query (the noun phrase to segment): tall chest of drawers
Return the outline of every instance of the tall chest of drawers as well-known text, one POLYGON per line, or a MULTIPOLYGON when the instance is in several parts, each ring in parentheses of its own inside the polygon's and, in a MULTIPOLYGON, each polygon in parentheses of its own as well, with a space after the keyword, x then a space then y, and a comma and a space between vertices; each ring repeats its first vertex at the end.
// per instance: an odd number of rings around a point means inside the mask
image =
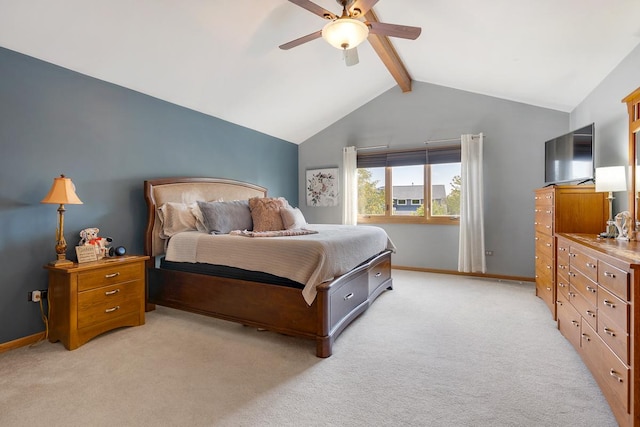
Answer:
POLYGON ((556 315, 557 274, 556 263, 556 233, 590 233, 597 234, 604 231, 608 213, 608 206, 605 193, 595 192, 594 185, 556 185, 535 190, 535 213, 534 217, 535 239, 535 263, 536 295, 546 303, 555 319, 556 315))
POLYGON ((557 315, 559 331, 570 341, 592 373, 608 401, 619 424, 623 426, 640 425, 640 398, 634 390, 640 385, 639 369, 640 355, 636 350, 640 313, 636 314, 638 297, 640 297, 640 243, 598 238, 591 234, 559 234, 557 238, 558 255, 557 260, 558 276, 557 315))
POLYGON ((61 341, 67 349, 74 350, 96 336, 112 329, 127 326, 138 326, 145 323, 145 266, 146 256, 125 256, 127 257, 106 258, 99 261, 73 265, 67 268, 50 266, 44 266, 49 272, 48 298, 49 302, 49 342, 61 341))

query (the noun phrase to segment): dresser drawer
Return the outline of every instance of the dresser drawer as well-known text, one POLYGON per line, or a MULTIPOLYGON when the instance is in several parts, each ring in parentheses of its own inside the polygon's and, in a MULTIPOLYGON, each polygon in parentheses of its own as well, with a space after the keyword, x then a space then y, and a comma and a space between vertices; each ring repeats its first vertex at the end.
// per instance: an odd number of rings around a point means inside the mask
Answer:
POLYGON ((332 292, 330 297, 331 301, 330 326, 332 330, 342 318, 368 299, 368 274, 364 271, 351 281, 332 292))
POLYGON ((78 291, 83 291, 111 284, 116 284, 138 279, 142 276, 140 264, 135 264, 119 265, 115 264, 108 264, 104 267, 85 272, 78 273, 78 291))
POLYGON ((557 320, 558 328, 564 337, 577 349, 580 347, 581 321, 581 317, 570 303, 569 303, 567 298, 563 295, 559 294, 556 304, 557 310, 557 320))
POLYGON ((583 297, 581 293, 577 292, 572 285, 570 285, 569 300, 579 314, 581 316, 595 329, 597 325, 597 312, 595 304, 592 304, 583 297))
POLYGON ((629 275, 628 273, 613 266, 605 262, 598 260, 598 283, 606 288, 620 298, 629 301, 629 275))
POLYGON ((572 288, 583 296, 589 303, 595 307, 597 304, 597 297, 598 285, 585 276, 579 271, 573 268, 573 265, 570 269, 569 276, 570 284, 572 288))
POLYGON ((140 302, 144 297, 144 286, 141 280, 140 280, 106 286, 78 293, 78 311, 77 320, 79 329, 112 319, 121 315, 131 313, 140 310, 140 302))
POLYGON ((618 325, 606 317, 604 313, 600 312, 598 315, 598 323, 597 332, 602 339, 616 354, 624 363, 629 364, 629 334, 618 325))
POLYGON ((536 208, 535 218, 534 223, 536 231, 544 234, 551 235, 553 234, 553 208, 549 206, 549 207, 540 208, 536 208))
POLYGON ((556 244, 557 248, 556 252, 556 256, 558 263, 564 265, 568 266, 570 262, 569 251, 570 253, 570 248, 568 242, 562 239, 558 239, 556 244))
POLYGON ((549 257, 553 259, 555 257, 554 250, 554 239, 552 235, 548 235, 538 231, 536 231, 535 236, 536 245, 535 250, 536 248, 536 253, 542 253, 549 257))
POLYGON ((535 207, 538 208, 549 206, 552 206, 554 203, 554 188, 549 188, 543 190, 537 191, 534 197, 535 201, 535 207))
POLYGON ((619 419, 627 415, 629 408, 629 381, 630 377, 629 372, 629 368, 610 350, 595 331, 588 326, 583 326, 582 340, 581 343, 584 356, 589 367, 599 385, 610 404, 613 411, 619 419))
POLYGON ((629 305, 625 302, 615 296, 604 288, 599 288, 597 307, 600 313, 603 313, 609 320, 613 322, 627 334, 629 331, 629 323, 628 319, 629 313, 629 305))
POLYGON ((558 293, 562 293, 566 298, 568 298, 568 294, 570 287, 566 272, 559 270, 557 272, 556 284, 558 293))
POLYGON ((570 249, 570 266, 572 270, 576 269, 583 273, 585 276, 594 282, 597 282, 598 278, 597 271, 597 259, 593 257, 588 255, 572 246, 570 249))

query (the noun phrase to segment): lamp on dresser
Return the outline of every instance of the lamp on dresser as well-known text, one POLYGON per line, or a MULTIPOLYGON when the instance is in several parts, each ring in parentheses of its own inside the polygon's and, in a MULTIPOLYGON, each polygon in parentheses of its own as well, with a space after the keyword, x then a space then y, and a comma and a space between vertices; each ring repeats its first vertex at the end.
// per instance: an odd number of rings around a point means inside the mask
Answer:
POLYGON ((56 233, 56 244, 55 248, 57 255, 57 259, 49 263, 51 265, 60 266, 73 265, 73 262, 66 259, 66 252, 67 244, 64 235, 64 220, 65 204, 82 204, 82 202, 75 193, 75 187, 71 179, 62 174, 59 178, 54 178, 54 182, 49 192, 41 202, 45 204, 59 204, 58 213, 58 227, 56 233))
POLYGON ((612 192, 623 191, 627 190, 626 170, 625 166, 612 166, 610 167, 598 167, 595 171, 595 192, 608 192, 609 212, 609 218, 606 223, 606 231, 600 234, 601 237, 612 238, 616 238, 616 230, 615 223, 613 219, 613 210, 612 203, 614 198, 612 192))

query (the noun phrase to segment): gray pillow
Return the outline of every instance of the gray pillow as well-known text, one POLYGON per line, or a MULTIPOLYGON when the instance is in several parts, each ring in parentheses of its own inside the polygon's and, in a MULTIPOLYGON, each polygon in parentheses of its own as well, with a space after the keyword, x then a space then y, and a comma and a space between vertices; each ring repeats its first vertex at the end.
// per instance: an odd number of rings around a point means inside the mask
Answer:
POLYGON ((209 233, 220 234, 227 234, 233 230, 252 230, 253 225, 248 200, 236 200, 238 201, 220 202, 207 202, 197 201, 203 216, 204 223, 209 233))

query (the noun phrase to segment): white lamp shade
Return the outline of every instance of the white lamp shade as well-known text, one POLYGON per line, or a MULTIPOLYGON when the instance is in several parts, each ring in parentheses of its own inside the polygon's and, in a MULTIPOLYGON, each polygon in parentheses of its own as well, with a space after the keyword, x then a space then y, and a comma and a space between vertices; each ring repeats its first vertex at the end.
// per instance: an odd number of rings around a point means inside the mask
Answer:
POLYGON ((368 27, 362 22, 358 20, 349 18, 340 18, 326 24, 322 30, 322 37, 331 45, 339 49, 350 49, 354 48, 363 42, 368 37, 369 31, 368 27))
POLYGON ((47 204, 83 204, 75 192, 75 187, 71 179, 62 175, 59 177, 55 178, 52 186, 49 192, 41 202, 47 204))
POLYGON ((606 192, 627 191, 626 169, 625 166, 613 166, 611 167, 602 167, 596 168, 595 175, 596 192, 606 192))

